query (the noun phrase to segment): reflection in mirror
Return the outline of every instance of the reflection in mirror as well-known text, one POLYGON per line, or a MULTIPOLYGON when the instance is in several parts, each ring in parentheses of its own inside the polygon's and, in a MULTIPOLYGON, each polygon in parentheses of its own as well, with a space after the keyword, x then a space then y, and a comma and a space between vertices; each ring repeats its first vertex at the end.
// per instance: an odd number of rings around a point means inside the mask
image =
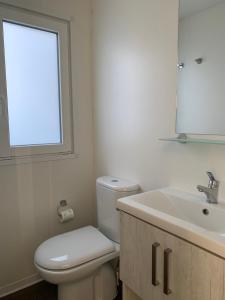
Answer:
POLYGON ((225 0, 180 0, 179 37, 178 90, 177 116, 176 133, 203 134, 225 135, 225 0))

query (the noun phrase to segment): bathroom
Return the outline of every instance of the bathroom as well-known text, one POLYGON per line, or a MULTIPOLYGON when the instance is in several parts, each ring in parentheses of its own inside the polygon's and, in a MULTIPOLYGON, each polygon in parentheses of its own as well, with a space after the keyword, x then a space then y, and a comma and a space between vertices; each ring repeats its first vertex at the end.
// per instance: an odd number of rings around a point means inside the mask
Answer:
MULTIPOLYGON (((202 70, 210 60, 206 50, 214 45, 216 64, 224 71, 222 55, 217 49, 223 49, 223 33, 221 24, 218 33, 211 35, 209 29, 199 39, 206 35, 205 47, 195 52, 190 47, 191 63, 178 49, 182 49, 179 31, 182 20, 210 9, 217 9, 218 16, 213 18, 223 24, 220 17, 225 11, 221 7, 225 1, 209 0, 49 0, 0 0, 1 31, 0 54, 0 179, 1 202, 0 217, 0 299, 57 299, 57 287, 44 281, 34 264, 34 253, 42 243, 55 236, 90 226, 98 227, 97 212, 96 179, 106 175, 126 180, 140 187, 140 192, 147 192, 169 187, 175 188, 203 199, 204 207, 209 210, 221 204, 208 204, 203 193, 196 190, 197 184, 207 188, 209 179, 206 172, 210 170, 219 184, 217 199, 223 203, 225 199, 225 132, 223 128, 222 103, 216 102, 223 92, 223 73, 211 75, 203 89, 210 96, 209 85, 215 85, 214 98, 204 103, 194 98, 194 92, 199 86, 198 81, 195 86, 185 85, 186 91, 193 93, 189 99, 189 109, 185 111, 179 88, 180 74, 184 74, 190 64, 196 70, 202 70), (37 67, 49 66, 42 75, 42 83, 48 82, 52 93, 61 85, 61 99, 57 93, 53 104, 45 108, 43 98, 40 106, 29 106, 33 117, 26 119, 19 112, 20 104, 11 116, 10 95, 22 99, 27 93, 18 87, 24 85, 36 101, 41 92, 35 82, 35 72, 14 73, 14 67, 22 68, 21 60, 7 69, 4 31, 8 29, 5 24, 52 36, 52 54, 37 67), (67 222, 61 223, 58 215, 63 199, 75 215, 67 222), (43 123, 48 127, 51 138, 61 141, 57 143, 37 142, 48 131, 39 126, 43 123), (16 131, 22 129, 21 143, 13 140, 13 133, 8 140, 9 126, 8 120, 16 131), (13 116, 20 118, 25 127, 13 126, 13 116), (62 62, 56 77, 50 75, 57 62, 62 62), (10 70, 13 80, 22 80, 10 90, 10 70), (60 36, 57 43, 61 55, 57 61, 56 41, 56 31, 60 36), (61 110, 61 127, 57 111, 61 110), (56 126, 52 129, 49 117, 56 126)), ((172 293, 167 296, 163 291, 163 265, 157 274, 158 286, 152 285, 152 275, 151 271, 147 282, 152 290, 144 292, 145 288, 139 281, 135 286, 135 277, 129 282, 122 263, 121 277, 124 288, 124 300, 131 299, 224 300, 225 292, 209 278, 204 280, 205 290, 198 277, 196 281, 200 288, 191 296, 187 296, 182 284, 177 288, 174 282, 168 282, 172 293), (205 295, 210 287, 210 296, 205 295)), ((214 250, 209 246, 183 236, 171 230, 171 235, 190 245, 196 245, 208 254, 215 254, 218 259, 223 260, 223 247, 216 241, 214 250)), ((29 41, 22 43, 16 42, 17 53, 24 49, 29 52, 32 45, 29 41)), ((140 226, 151 223, 159 231, 160 225, 147 220, 146 214, 140 226)), ((173 246, 164 246, 157 251, 156 256, 160 260, 164 250, 173 246)), ((76 297, 71 294, 69 299, 95 300, 94 296, 88 297, 76 297)), ((120 201, 120 214, 124 217, 127 207, 120 201)), ((129 215, 142 220, 142 216, 130 211, 129 215)), ((147 260, 152 263, 151 242, 147 260)), ((193 20, 191 29, 194 36, 197 24, 193 20)), ((128 236, 132 236, 132 228, 139 227, 132 223, 128 236)), ((195 46, 197 39, 185 44, 195 46)), ((11 59, 16 59, 15 51, 11 51, 11 59)), ((177 259, 173 251, 169 258, 177 259)), ((126 258, 126 253, 122 252, 122 258, 126 258)), ((131 270, 136 270, 137 266, 131 266, 131 270)), ((46 43, 41 49, 46 51, 46 43)), ((64 294, 61 299, 68 300, 64 294)), ((30 104, 24 100, 23 105, 30 104)), ((184 271, 181 265, 180 274, 184 271)), ((218 272, 209 271, 213 275, 218 272)))

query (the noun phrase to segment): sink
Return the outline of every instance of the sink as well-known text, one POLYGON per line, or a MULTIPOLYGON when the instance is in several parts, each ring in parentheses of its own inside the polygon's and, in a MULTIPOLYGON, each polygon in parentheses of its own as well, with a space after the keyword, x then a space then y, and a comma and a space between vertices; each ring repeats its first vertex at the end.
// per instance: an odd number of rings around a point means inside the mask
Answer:
POLYGON ((225 205, 215 205, 209 204, 199 197, 187 193, 183 193, 178 190, 168 189, 163 189, 159 191, 155 191, 148 193, 144 193, 137 199, 139 203, 175 217, 180 219, 194 224, 204 228, 205 229, 223 234, 225 234, 225 205))
POLYGON ((194 195, 174 188, 164 188, 119 199, 117 203, 117 208, 122 211, 123 211, 164 230, 170 233, 180 237, 221 256, 225 257, 225 204, 208 204, 203 196, 194 195))

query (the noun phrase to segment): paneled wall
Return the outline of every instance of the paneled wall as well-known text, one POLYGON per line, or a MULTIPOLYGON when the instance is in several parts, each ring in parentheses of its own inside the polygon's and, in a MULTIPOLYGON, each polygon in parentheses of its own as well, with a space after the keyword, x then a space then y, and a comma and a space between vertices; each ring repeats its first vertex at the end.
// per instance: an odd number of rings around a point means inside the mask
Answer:
POLYGON ((4 293, 9 292, 16 288, 35 281, 39 278, 33 264, 33 257, 36 247, 43 241, 49 237, 84 225, 95 223, 95 195, 93 161, 92 115, 90 57, 90 0, 38 0, 6 0, 4 2, 62 18, 71 19, 72 68, 73 99, 75 120, 74 125, 76 147, 80 156, 75 159, 71 159, 6 166, 0 166, 0 296, 4 293), (58 202, 63 199, 67 199, 75 211, 75 218, 72 222, 65 224, 60 224, 57 218, 56 210, 58 202))

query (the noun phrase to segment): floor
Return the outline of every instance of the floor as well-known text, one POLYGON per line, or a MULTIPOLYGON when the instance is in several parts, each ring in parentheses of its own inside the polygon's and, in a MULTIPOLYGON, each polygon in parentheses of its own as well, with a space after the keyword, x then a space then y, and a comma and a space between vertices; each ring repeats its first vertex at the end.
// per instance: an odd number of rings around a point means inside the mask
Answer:
MULTIPOLYGON (((48 283, 43 281, 33 286, 32 286, 20 291, 8 296, 1 298, 3 300, 57 300, 57 286, 48 283)), ((122 293, 121 284, 119 290, 120 290, 119 294, 115 300, 122 300, 121 291, 122 293)))
POLYGON ((1 298, 3 300, 57 300, 57 286, 55 285, 53 285, 43 281, 35 285, 20 291, 8 296, 1 298))

